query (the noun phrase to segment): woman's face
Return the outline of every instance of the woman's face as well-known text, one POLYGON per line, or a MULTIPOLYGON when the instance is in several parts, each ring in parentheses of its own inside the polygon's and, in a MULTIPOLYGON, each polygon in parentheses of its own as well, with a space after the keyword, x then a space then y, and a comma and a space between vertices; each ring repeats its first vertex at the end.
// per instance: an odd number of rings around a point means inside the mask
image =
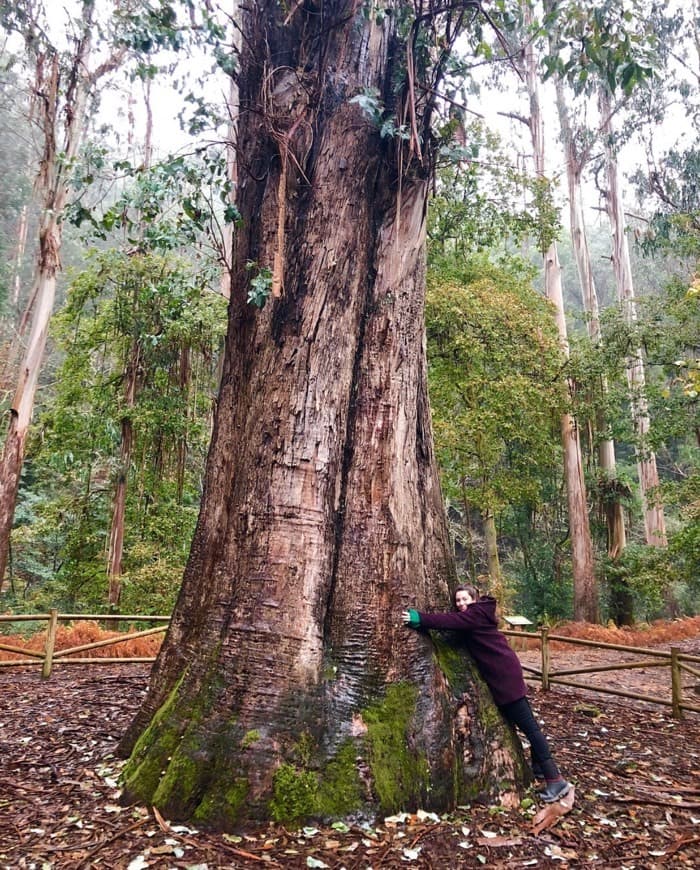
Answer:
POLYGON ((458 611, 462 612, 466 611, 469 605, 475 601, 467 591, 461 590, 455 594, 455 604, 458 611))

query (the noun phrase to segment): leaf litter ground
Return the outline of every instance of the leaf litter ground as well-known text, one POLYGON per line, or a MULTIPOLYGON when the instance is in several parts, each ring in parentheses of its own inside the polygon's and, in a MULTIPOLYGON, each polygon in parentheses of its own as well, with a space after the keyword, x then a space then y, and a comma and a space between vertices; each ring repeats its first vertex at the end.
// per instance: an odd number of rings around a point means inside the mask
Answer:
MULTIPOLYGON (((662 707, 559 687, 546 694, 533 687, 530 696, 566 776, 575 784, 575 792, 563 803, 542 807, 527 792, 520 808, 473 804, 440 819, 430 813, 403 814, 377 821, 373 827, 336 824, 292 830, 277 826, 245 830, 236 835, 209 834, 170 822, 150 807, 120 807, 118 785, 120 763, 112 752, 145 692, 148 672, 144 665, 58 666, 49 681, 42 681, 35 667, 0 671, 0 864, 2 868, 141 870, 148 868, 209 868, 308 867, 359 870, 386 868, 500 868, 545 867, 648 868, 700 866, 700 715, 691 713, 678 722, 662 707)), ((626 671, 648 695, 662 695, 669 678, 667 669, 651 668, 647 671, 626 671)), ((573 652, 555 655, 557 667, 575 667, 587 654, 576 647, 573 652)), ((685 652, 700 655, 700 636, 695 625, 694 636, 675 644, 685 652)), ((607 650, 612 661, 620 654, 607 650)))

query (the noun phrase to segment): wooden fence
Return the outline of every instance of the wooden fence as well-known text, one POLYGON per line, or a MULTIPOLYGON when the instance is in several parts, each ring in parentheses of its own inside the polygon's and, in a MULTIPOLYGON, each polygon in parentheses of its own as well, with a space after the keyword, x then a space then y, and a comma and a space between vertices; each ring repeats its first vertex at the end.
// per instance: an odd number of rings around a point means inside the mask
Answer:
MULTIPOLYGON (((538 633, 519 630, 503 630, 505 634, 521 642, 533 639, 540 641, 541 667, 537 669, 523 664, 523 671, 540 680, 543 690, 549 690, 552 684, 556 683, 595 692, 605 693, 671 707, 673 716, 680 719, 685 711, 700 712, 700 705, 691 704, 683 700, 683 672, 700 679, 700 669, 692 667, 691 663, 700 665, 700 657, 682 653, 674 647, 669 652, 586 640, 552 634, 545 628, 538 633), (569 678, 578 675, 650 667, 669 667, 671 700, 577 681, 569 678), (614 650, 643 657, 641 661, 624 661, 617 663, 562 670, 555 670, 552 665, 551 642, 614 650)), ((32 621, 48 623, 44 651, 35 651, 0 643, 0 649, 17 654, 22 658, 0 661, 0 667, 22 666, 29 664, 42 664, 42 677, 49 678, 54 664, 116 664, 153 662, 155 657, 85 657, 76 654, 163 632, 167 629, 171 617, 115 614, 68 614, 53 610, 45 614, 17 615, 0 615, 0 624, 32 621), (160 626, 59 650, 55 649, 57 627, 60 622, 89 621, 105 622, 157 622, 160 626)))
POLYGON ((22 659, 0 661, 0 668, 38 663, 42 663, 42 677, 49 678, 54 664, 99 664, 146 663, 155 661, 155 657, 98 657, 74 656, 76 654, 164 632, 167 628, 170 621, 170 616, 155 616, 112 614, 81 614, 59 613, 55 609, 46 614, 16 615, 0 615, 0 624, 17 622, 44 621, 48 622, 44 650, 40 652, 4 644, 0 644, 0 649, 20 655, 22 659), (59 650, 55 649, 57 629, 59 622, 77 622, 75 621, 124 622, 151 622, 164 623, 160 626, 59 650))
POLYGON ((523 670, 540 681, 543 689, 547 692, 553 683, 569 686, 590 691, 620 696, 671 707, 673 717, 682 719, 683 711, 700 712, 700 706, 683 700, 683 676, 684 672, 700 679, 700 670, 690 664, 700 665, 700 657, 683 653, 673 646, 669 652, 645 648, 626 646, 552 634, 545 628, 538 633, 515 630, 503 630, 504 634, 517 639, 515 645, 521 645, 524 640, 535 639, 539 641, 541 657, 541 668, 534 668, 523 664, 523 670), (569 679, 573 676, 621 670, 643 669, 652 667, 669 667, 670 699, 662 698, 605 686, 595 685, 569 679), (643 660, 638 660, 559 670, 552 668, 552 642, 612 650, 635 655, 643 660))

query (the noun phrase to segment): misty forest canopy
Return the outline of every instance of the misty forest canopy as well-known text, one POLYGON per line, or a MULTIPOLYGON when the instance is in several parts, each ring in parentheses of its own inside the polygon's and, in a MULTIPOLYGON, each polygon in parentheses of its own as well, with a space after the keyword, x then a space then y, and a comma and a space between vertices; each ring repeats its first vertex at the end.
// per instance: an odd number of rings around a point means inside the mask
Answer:
POLYGON ((60 13, 26 0, 0 4, 4 41, 0 86, 4 178, 0 210, 3 400, 8 429, 0 466, 0 604, 4 610, 174 613, 146 698, 123 741, 126 792, 177 817, 230 829, 244 816, 285 821, 414 806, 443 808, 506 781, 514 791, 523 780, 523 756, 494 710, 487 692, 449 643, 406 633, 397 618, 404 607, 444 608, 457 578, 470 577, 530 619, 611 619, 623 623, 697 611, 700 543, 698 452, 700 201, 697 188, 700 16, 680 3, 624 2, 360 2, 215 4, 76 2, 60 13))

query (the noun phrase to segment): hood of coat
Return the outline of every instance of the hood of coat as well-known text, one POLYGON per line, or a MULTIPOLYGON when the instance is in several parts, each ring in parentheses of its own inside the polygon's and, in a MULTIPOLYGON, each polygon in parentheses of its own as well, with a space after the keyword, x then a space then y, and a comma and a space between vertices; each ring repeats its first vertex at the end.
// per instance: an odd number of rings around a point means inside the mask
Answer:
POLYGON ((495 625, 497 624, 496 610, 497 604, 496 599, 490 596, 483 596, 470 607, 479 608, 488 619, 495 625))

